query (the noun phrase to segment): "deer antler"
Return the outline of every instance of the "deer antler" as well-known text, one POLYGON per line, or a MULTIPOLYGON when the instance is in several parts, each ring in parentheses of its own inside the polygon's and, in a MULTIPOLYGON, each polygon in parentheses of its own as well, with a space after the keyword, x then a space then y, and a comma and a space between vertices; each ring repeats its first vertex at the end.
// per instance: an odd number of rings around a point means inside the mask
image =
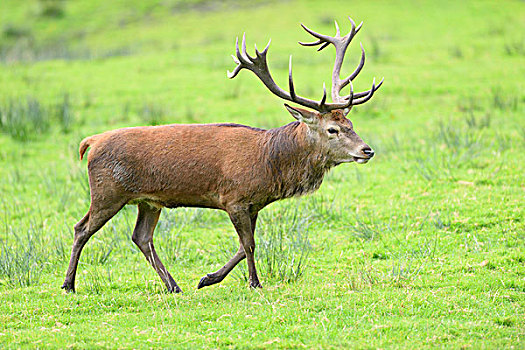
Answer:
POLYGON ((245 68, 253 72, 272 93, 283 99, 288 100, 321 112, 326 112, 335 109, 348 107, 348 102, 333 104, 326 104, 326 89, 325 87, 323 96, 319 102, 299 96, 295 92, 292 75, 292 61, 290 55, 289 76, 289 93, 279 87, 273 79, 269 71, 266 58, 271 39, 263 51, 260 53, 255 45, 256 57, 251 57, 246 51, 246 46, 245 35, 243 35, 242 44, 242 52, 239 48, 238 37, 236 41, 236 56, 231 55, 237 65, 233 71, 228 73, 228 77, 231 79, 237 75, 241 69, 245 68))
POLYGON ((251 57, 246 50, 246 45, 245 34, 243 34, 242 45, 242 50, 239 49, 238 37, 236 40, 236 56, 231 55, 237 65, 233 71, 228 73, 228 77, 232 80, 244 67, 254 73, 272 93, 283 99, 291 101, 306 107, 314 109, 322 113, 337 109, 349 109, 354 105, 361 104, 369 100, 377 89, 382 85, 383 80, 376 86, 374 81, 370 90, 353 94, 353 88, 352 81, 359 73, 364 65, 365 55, 363 47, 361 46, 362 51, 361 62, 353 73, 345 79, 340 80, 340 72, 345 53, 348 46, 355 35, 361 29, 362 23, 356 28, 354 21, 349 18, 352 25, 350 33, 343 37, 340 36, 340 31, 337 22, 335 22, 336 30, 336 36, 332 37, 314 32, 302 24, 301 25, 307 32, 318 39, 316 42, 308 43, 298 42, 304 46, 314 46, 321 45, 318 51, 322 50, 330 44, 334 45, 336 49, 336 57, 332 77, 332 87, 331 94, 333 103, 326 103, 326 88, 323 84, 323 96, 319 102, 297 95, 295 91, 292 75, 292 58, 290 55, 289 68, 289 93, 279 87, 275 82, 270 74, 266 58, 271 39, 262 52, 258 51, 257 46, 255 46, 256 57, 251 57), (340 91, 350 83, 350 94, 346 96, 340 96, 340 91))
POLYGON ((346 51, 351 41, 361 28, 363 24, 363 21, 356 27, 355 23, 349 16, 348 18, 352 27, 350 32, 342 38, 338 24, 335 20, 336 33, 335 37, 324 35, 313 31, 302 24, 303 29, 319 40, 311 43, 298 42, 304 46, 314 46, 321 45, 317 51, 321 51, 332 43, 336 50, 336 56, 332 76, 332 88, 331 93, 333 102, 343 102, 347 99, 353 105, 361 104, 369 100, 377 89, 383 84, 384 77, 376 87, 374 79, 371 90, 366 91, 353 94, 352 80, 359 74, 365 63, 365 52, 361 43, 361 51, 362 51, 360 63, 351 75, 344 79, 340 79, 340 72, 346 51), (350 94, 346 96, 340 96, 340 91, 350 83, 351 90, 350 94))

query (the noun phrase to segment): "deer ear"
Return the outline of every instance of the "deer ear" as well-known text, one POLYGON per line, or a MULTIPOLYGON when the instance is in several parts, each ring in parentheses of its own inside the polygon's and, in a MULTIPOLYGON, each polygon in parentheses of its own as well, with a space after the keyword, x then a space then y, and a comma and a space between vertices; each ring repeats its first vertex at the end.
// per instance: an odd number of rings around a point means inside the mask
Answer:
POLYGON ((301 122, 303 122, 309 125, 318 124, 318 116, 316 112, 309 111, 304 109, 292 107, 285 103, 284 105, 286 108, 294 118, 301 122))

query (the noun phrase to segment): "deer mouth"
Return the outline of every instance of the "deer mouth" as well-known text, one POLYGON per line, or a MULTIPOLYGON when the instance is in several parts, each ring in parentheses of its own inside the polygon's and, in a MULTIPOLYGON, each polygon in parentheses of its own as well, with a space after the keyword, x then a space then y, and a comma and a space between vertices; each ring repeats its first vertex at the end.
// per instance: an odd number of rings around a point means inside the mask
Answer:
POLYGON ((353 159, 356 163, 363 164, 367 163, 370 159, 371 158, 365 158, 357 157, 353 156, 353 159))

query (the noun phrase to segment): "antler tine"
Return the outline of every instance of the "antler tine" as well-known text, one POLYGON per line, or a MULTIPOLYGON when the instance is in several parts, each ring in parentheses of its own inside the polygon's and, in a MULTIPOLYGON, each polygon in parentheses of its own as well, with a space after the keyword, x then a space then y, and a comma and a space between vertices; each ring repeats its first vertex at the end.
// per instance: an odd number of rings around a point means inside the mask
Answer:
POLYGON ((359 74, 363 67, 365 63, 365 51, 363 47, 362 43, 360 43, 362 53, 361 56, 360 62, 358 66, 351 75, 346 79, 351 80, 352 80, 359 74))
MULTIPOLYGON (((363 24, 363 22, 362 20, 358 26, 357 26, 355 30, 355 34, 357 34, 361 28, 363 24)), ((349 17, 348 17, 349 19, 351 18, 349 17)))
POLYGON ((239 73, 242 68, 242 60, 240 59, 240 55, 238 43, 238 36, 236 39, 236 53, 237 57, 236 57, 233 55, 231 55, 234 61, 237 65, 233 71, 231 73, 228 69, 227 74, 227 75, 229 79, 233 79, 239 73))
POLYGON ((246 48, 245 43, 245 33, 243 33, 243 37, 242 44, 243 51, 242 52, 239 48, 238 36, 236 39, 236 53, 237 57, 241 63, 246 64, 248 63, 248 60, 243 54, 246 48))
POLYGON ((271 43, 271 39, 269 39, 269 41, 265 48, 264 48, 262 52, 260 52, 256 50, 256 54, 258 58, 264 57, 265 60, 265 58, 267 53, 270 45, 271 43))
POLYGON ((328 47, 330 43, 327 42, 325 43, 320 47, 317 49, 318 52, 323 50, 324 48, 328 47))
POLYGON ((323 41, 321 40, 316 40, 318 41, 307 43, 299 41, 298 42, 300 45, 305 46, 316 46, 323 43, 323 41))
MULTIPOLYGON (((367 90, 362 92, 356 93, 353 96, 353 98, 360 98, 366 96, 370 93, 370 90, 367 90)), ((382 85, 384 81, 384 79, 383 77, 379 84, 376 85, 374 89, 374 92, 378 90, 382 85)), ((349 95, 344 97, 347 99, 351 96, 349 95)))
POLYGON ((355 23, 351 17, 348 17, 349 20, 351 24, 351 30, 348 37, 353 38, 354 35, 355 37, 356 31, 356 27, 355 23))
POLYGON ((296 96, 293 82, 292 71, 292 55, 290 55, 289 64, 289 87, 290 93, 292 100, 296 100, 296 96))
POLYGON ((323 96, 319 103, 319 106, 322 110, 323 108, 323 106, 325 106, 326 99, 327 95, 326 90, 326 86, 324 82, 323 85, 323 96))
POLYGON ((372 87, 368 92, 368 93, 366 96, 353 101, 352 104, 353 105, 357 105, 362 104, 366 102, 371 99, 374 94, 375 91, 380 87, 384 80, 384 78, 383 78, 378 86, 375 86, 375 77, 373 81, 372 87))
POLYGON ((247 52, 246 43, 245 33, 243 33, 242 48, 242 52, 241 52, 244 57, 248 59, 246 60, 252 63, 255 58, 251 57, 247 52))
POLYGON ((253 69, 249 67, 253 67, 257 61, 262 60, 266 61, 266 54, 269 48, 271 42, 271 38, 270 40, 265 48, 262 52, 259 52, 255 44, 255 49, 256 57, 252 57, 247 53, 245 33, 243 35, 241 46, 242 49, 239 48, 239 37, 236 38, 236 56, 232 55, 233 60, 237 65, 232 72, 227 71, 228 78, 232 79, 239 73, 241 69, 246 68, 250 70, 253 69))
POLYGON ((336 29, 336 36, 332 37, 315 32, 304 25, 302 23, 301 25, 308 33, 315 37, 319 39, 317 41, 309 43, 299 42, 300 45, 305 46, 315 46, 320 45, 322 46, 317 49, 317 51, 321 51, 331 44, 331 43, 335 45, 336 40, 341 37, 340 36, 340 30, 337 21, 334 21, 336 29))
POLYGON ((242 44, 242 52, 240 53, 245 54, 246 54, 246 49, 247 51, 246 44, 246 40, 245 33, 243 33, 242 44))
POLYGON ((350 94, 346 97, 348 97, 348 103, 349 107, 352 106, 353 102, 354 94, 354 89, 352 81, 349 81, 350 87, 350 94))
POLYGON ((330 43, 328 42, 324 42, 321 40, 317 40, 319 41, 308 43, 301 42, 299 41, 298 43, 303 46, 316 46, 322 44, 321 47, 318 48, 317 51, 320 51, 327 47, 330 43))
POLYGON ((311 35, 319 39, 320 42, 328 42, 332 43, 334 42, 334 38, 327 35, 324 35, 316 32, 310 29, 303 24, 301 24, 302 28, 306 31, 311 35))
POLYGON ((351 23, 352 26, 351 35, 352 33, 351 37, 355 36, 359 31, 362 28, 363 22, 362 20, 359 25, 356 27, 355 23, 351 17, 348 17, 348 18, 351 23))
POLYGON ((359 64, 351 75, 344 79, 341 84, 341 89, 342 89, 352 81, 360 72, 364 66, 365 62, 365 51, 363 47, 362 43, 360 43, 362 53, 361 56, 360 62, 359 64))

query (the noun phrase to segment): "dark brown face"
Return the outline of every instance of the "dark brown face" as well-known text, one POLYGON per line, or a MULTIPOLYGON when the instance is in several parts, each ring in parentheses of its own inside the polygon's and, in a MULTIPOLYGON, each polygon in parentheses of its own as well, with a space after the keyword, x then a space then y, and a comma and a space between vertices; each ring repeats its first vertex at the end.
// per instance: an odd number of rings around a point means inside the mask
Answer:
POLYGON ((315 139, 326 152, 333 163, 337 164, 349 162, 366 163, 374 156, 374 152, 356 133, 350 120, 346 118, 342 110, 335 110, 324 114, 293 107, 286 106, 290 113, 297 119, 307 124, 310 132, 310 136, 315 139))

